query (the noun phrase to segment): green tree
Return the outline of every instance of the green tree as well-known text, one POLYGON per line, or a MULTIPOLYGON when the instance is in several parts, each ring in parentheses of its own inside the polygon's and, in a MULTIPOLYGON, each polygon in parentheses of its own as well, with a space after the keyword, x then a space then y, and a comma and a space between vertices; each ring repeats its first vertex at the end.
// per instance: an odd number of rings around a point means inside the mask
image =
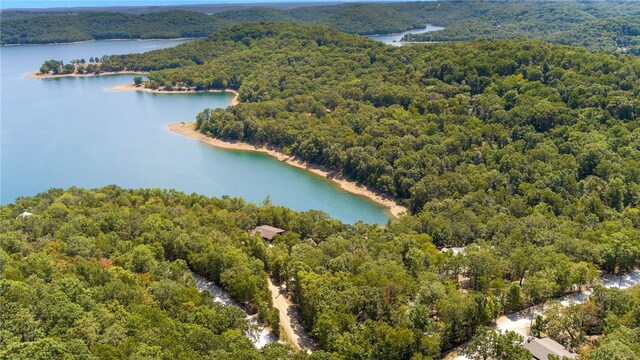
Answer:
POLYGON ((637 354, 627 345, 619 341, 612 341, 605 344, 593 351, 589 355, 589 360, 631 360, 637 358, 637 354))
POLYGON ((131 253, 130 262, 130 266, 132 270, 139 273, 143 273, 151 271, 156 265, 156 261, 153 253, 151 249, 146 245, 137 245, 131 253))
POLYGON ((545 320, 545 333, 551 338, 559 342, 572 349, 576 349, 583 344, 586 338, 585 323, 585 315, 581 305, 571 305, 567 307, 563 307, 559 302, 552 302, 544 312, 545 320))
POLYGON ((521 291, 521 287, 517 284, 513 283, 508 287, 507 292, 505 298, 505 310, 508 312, 512 312, 517 311, 523 308, 524 304, 524 299, 521 291))
POLYGON ((621 273, 627 271, 635 266, 636 263, 640 254, 636 246, 633 245, 628 237, 620 233, 616 233, 601 247, 602 259, 602 263, 603 267, 613 274, 617 270, 621 273))
POLYGON ((526 360, 533 358, 530 352, 521 345, 523 339, 519 334, 509 331, 504 333, 488 328, 481 328, 479 332, 463 350, 463 354, 468 357, 475 360, 526 360))

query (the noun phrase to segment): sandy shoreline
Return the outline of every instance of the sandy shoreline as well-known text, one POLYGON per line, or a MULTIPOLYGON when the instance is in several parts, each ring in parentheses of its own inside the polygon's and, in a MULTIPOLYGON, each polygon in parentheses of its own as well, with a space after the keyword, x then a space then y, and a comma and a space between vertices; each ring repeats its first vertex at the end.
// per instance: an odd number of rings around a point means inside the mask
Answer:
MULTIPOLYGON (((215 89, 209 90, 163 90, 151 89, 141 86, 137 86, 133 83, 118 85, 109 88, 110 91, 141 91, 151 93, 172 94, 187 93, 210 92, 227 92, 232 93, 235 95, 231 102, 230 106, 236 106, 239 102, 239 94, 237 91, 230 89, 219 90, 215 89)), ((147 75, 147 72, 133 71, 120 71, 118 72, 103 72, 99 74, 76 74, 78 73, 70 74, 55 75, 49 74, 45 75, 37 73, 32 73, 25 76, 27 78, 34 78, 45 79, 69 77, 90 77, 116 75, 147 75)))
POLYGON ((393 199, 372 191, 363 186, 357 184, 333 173, 325 168, 319 166, 315 166, 299 160, 292 156, 270 149, 263 147, 257 147, 250 144, 239 142, 230 142, 207 136, 193 129, 196 123, 192 122, 190 123, 174 123, 168 125, 169 130, 178 134, 193 138, 215 147, 234 150, 249 151, 264 153, 290 165, 309 171, 315 174, 329 179, 338 185, 344 190, 350 193, 366 197, 375 202, 388 208, 389 212, 393 217, 397 218, 404 213, 408 213, 407 208, 397 204, 393 199))
POLYGON ((219 90, 168 90, 158 90, 146 88, 142 86, 136 86, 132 83, 126 84, 114 86, 108 89, 111 91, 138 91, 150 93, 171 94, 189 93, 210 92, 226 92, 234 94, 234 97, 231 102, 230 106, 236 106, 239 102, 239 93, 236 91, 231 89, 219 90))
MULTIPOLYGON (((177 123, 169 124, 168 128, 173 132, 199 140, 215 147, 233 150, 254 151, 264 153, 290 165, 309 171, 319 176, 330 179, 344 190, 353 194, 363 196, 387 208, 392 216, 397 218, 404 213, 408 213, 408 209, 396 203, 394 199, 371 190, 341 176, 337 176, 331 171, 323 167, 312 165, 272 149, 254 146, 246 143, 225 141, 207 136, 194 130, 195 123, 177 123)), ((205 92, 229 92, 234 94, 230 107, 239 104, 239 92, 230 89, 220 90, 205 90, 201 91, 191 90, 154 90, 130 83, 111 87, 109 91, 139 91, 153 93, 171 94, 205 92)), ((85 77, 127 74, 132 75, 147 75, 143 72, 122 71, 120 72, 105 72, 97 75, 92 74, 43 75, 35 73, 27 75, 28 78, 85 77)))

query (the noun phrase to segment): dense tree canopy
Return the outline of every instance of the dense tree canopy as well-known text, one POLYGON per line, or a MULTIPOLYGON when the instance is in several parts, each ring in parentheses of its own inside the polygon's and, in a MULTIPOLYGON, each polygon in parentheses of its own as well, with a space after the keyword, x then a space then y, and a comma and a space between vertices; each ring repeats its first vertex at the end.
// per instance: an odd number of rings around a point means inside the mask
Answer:
POLYGON ((522 346, 523 338, 516 333, 510 331, 503 333, 490 328, 485 328, 475 338, 466 345, 463 352, 466 357, 475 360, 533 360, 532 354, 522 346))
POLYGON ((139 14, 134 14, 115 12, 82 12, 74 14, 55 14, 32 17, 0 20, 0 44, 18 44, 53 43, 107 39, 140 39, 163 38, 203 37, 217 30, 234 24, 265 21, 272 22, 285 22, 327 25, 349 33, 366 34, 380 34, 398 32, 426 26, 424 16, 434 5, 414 1, 413 3, 367 4, 347 4, 306 7, 299 7, 291 9, 277 9, 258 7, 228 10, 209 15, 194 11, 177 10, 139 14))
POLYGON ((94 191, 71 189, 67 191, 55 190, 0 208, 0 359, 37 359, 70 358, 95 359, 144 358, 155 359, 233 358, 272 359, 273 352, 291 352, 281 345, 270 345, 258 352, 244 334, 248 333, 248 323, 242 310, 216 303, 208 293, 197 290, 189 269, 205 275, 224 287, 240 302, 278 331, 277 311, 272 309, 263 261, 256 257, 255 241, 235 221, 251 226, 259 220, 266 221, 267 212, 236 199, 219 200, 159 190, 126 191, 113 186, 94 191), (19 216, 27 208, 34 214, 19 216))
POLYGON ((567 45, 583 46, 593 51, 606 50, 610 51, 617 50, 640 54, 640 4, 636 1, 610 1, 588 2, 574 1, 488 1, 468 3, 470 2, 442 2, 442 6, 427 15, 428 21, 447 28, 441 31, 419 34, 412 34, 405 36, 404 41, 460 41, 478 39, 510 39, 520 37, 541 39, 555 43, 567 45))
MULTIPOLYGON (((2 320, 0 356, 16 360, 41 351, 41 358, 72 355, 100 359, 144 356, 138 351, 150 352, 150 357, 191 358, 220 357, 261 359, 283 353, 280 358, 304 357, 276 344, 257 352, 242 333, 248 331, 242 312, 234 308, 217 305, 204 293, 197 293, 188 269, 200 273, 224 287, 237 299, 277 329, 277 320, 265 287, 267 272, 277 281, 287 282, 301 311, 305 325, 324 351, 314 352, 315 357, 344 359, 409 358, 417 354, 436 359, 443 350, 465 341, 479 326, 497 317, 506 307, 505 286, 519 286, 500 271, 511 266, 511 259, 486 244, 471 247, 462 256, 439 252, 428 235, 412 232, 401 222, 389 227, 360 224, 346 226, 317 211, 298 213, 266 203, 259 207, 235 198, 215 199, 160 190, 125 190, 113 186, 95 190, 54 190, 0 208, 0 316, 2 320), (248 235, 257 224, 271 224, 287 230, 287 234, 276 238, 270 246, 258 237, 248 235), (480 279, 472 286, 458 282, 458 274, 480 279), (33 215, 19 216, 28 209, 33 215)), ((544 250, 546 259, 533 262, 530 271, 544 285, 529 284, 528 274, 520 296, 521 306, 537 301, 535 287, 551 287, 557 294, 586 281, 571 277, 561 284, 556 282, 562 272, 579 273, 583 264, 576 265, 550 248, 544 250)))
MULTIPOLYGON (((298 214, 282 208, 255 209, 248 205, 219 205, 232 213, 215 224, 228 224, 225 234, 263 222, 289 231, 270 246, 238 235, 246 265, 239 273, 257 274, 265 270, 277 280, 287 282, 307 328, 322 349, 342 358, 410 358, 419 355, 430 358, 470 338, 478 327, 502 315, 597 283, 598 269, 613 273, 627 272, 640 258, 640 59, 629 55, 592 53, 584 49, 553 45, 536 40, 494 40, 394 48, 335 30, 289 24, 253 24, 224 29, 208 37, 168 49, 143 54, 104 56, 100 65, 105 70, 151 71, 144 86, 169 89, 233 89, 240 92, 240 105, 218 110, 204 110, 197 118, 198 129, 207 135, 274 147, 315 164, 321 165, 395 197, 410 207, 412 214, 383 227, 361 224, 347 227, 316 211, 298 214), (439 251, 443 246, 467 246, 460 254, 439 251), (247 216, 245 206, 262 215, 247 216)), ((215 255, 205 267, 193 263, 194 270, 205 273, 234 293, 234 296, 258 305, 264 299, 261 280, 248 288, 224 275, 225 256, 215 255)), ((515 338, 495 338, 497 344, 512 344, 515 338)), ((222 247, 215 254, 235 253, 222 247)))
POLYGON ((222 138, 276 146, 309 162, 325 165, 378 190, 404 199, 414 213, 428 212, 430 219, 448 213, 448 220, 467 223, 466 231, 442 232, 425 223, 440 245, 464 244, 493 236, 482 226, 472 227, 496 216, 526 217, 536 207, 564 220, 587 224, 616 219, 638 205, 638 118, 640 114, 639 60, 635 57, 590 53, 584 50, 525 40, 441 44, 395 48, 327 29, 274 24, 245 26, 219 32, 213 36, 177 47, 138 55, 110 56, 101 65, 108 70, 152 70, 147 86, 168 88, 231 88, 240 91, 241 105, 224 110, 206 110, 198 116, 199 130, 222 138), (483 207, 455 215, 455 206, 468 200, 487 202, 483 207))
POLYGON ((92 12, 70 15, 46 15, 30 18, 0 20, 0 26, 2 30, 0 37, 0 44, 6 44, 61 43, 79 41, 109 39, 139 39, 162 38, 199 37, 205 36, 229 24, 219 20, 214 19, 204 13, 185 11, 168 11, 166 12, 136 15, 110 12, 92 12))
POLYGON ((203 12, 179 10, 146 13, 143 8, 136 14, 136 8, 97 12, 87 11, 69 14, 54 12, 9 13, 0 22, 0 44, 50 43, 119 38, 132 39, 202 37, 222 28, 240 23, 259 22, 282 22, 324 25, 355 34, 383 34, 421 28, 427 23, 447 27, 443 30, 405 36, 407 41, 455 41, 479 39, 503 39, 525 37, 546 40, 557 44, 583 46, 593 50, 616 50, 638 54, 640 50, 640 4, 636 1, 589 1, 457 1, 345 4, 286 8, 279 6, 221 9, 222 11, 207 10, 203 12))

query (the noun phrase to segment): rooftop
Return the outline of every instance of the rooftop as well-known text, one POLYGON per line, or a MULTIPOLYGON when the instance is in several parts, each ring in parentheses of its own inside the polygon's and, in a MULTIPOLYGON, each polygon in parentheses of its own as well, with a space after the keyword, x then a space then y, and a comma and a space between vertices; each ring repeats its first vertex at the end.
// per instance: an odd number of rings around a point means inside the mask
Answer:
POLYGON ((272 226, 267 225, 263 225, 255 228, 251 233, 251 235, 253 235, 257 233, 260 233, 261 237, 268 240, 272 240, 275 235, 280 235, 282 234, 286 231, 272 226))
POLYGON ((547 360, 549 355, 555 355, 562 359, 564 357, 571 359, 575 359, 577 356, 577 354, 570 352, 562 345, 552 339, 548 338, 540 338, 528 337, 522 345, 533 354, 534 359, 543 360, 547 360))

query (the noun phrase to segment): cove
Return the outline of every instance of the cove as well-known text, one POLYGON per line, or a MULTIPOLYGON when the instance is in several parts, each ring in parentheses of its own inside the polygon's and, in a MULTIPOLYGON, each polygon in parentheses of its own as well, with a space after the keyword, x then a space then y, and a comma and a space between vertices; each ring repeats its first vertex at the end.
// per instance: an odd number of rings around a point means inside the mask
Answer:
POLYGON ((383 35, 368 35, 367 37, 374 40, 380 41, 386 44, 396 46, 401 46, 404 44, 399 42, 406 34, 418 34, 422 33, 435 31, 444 29, 444 27, 435 26, 430 24, 427 24, 424 29, 417 29, 404 32, 400 33, 389 34, 383 35))
POLYGON ((227 107, 234 95, 226 93, 159 94, 108 91, 110 87, 131 82, 132 75, 45 79, 28 79, 24 76, 37 70, 44 60, 53 59, 68 61, 72 59, 152 50, 176 45, 182 41, 98 41, 78 44, 0 47, 1 65, 1 106, 0 203, 7 204, 19 197, 33 195, 53 187, 65 188, 75 186, 90 188, 113 184, 128 188, 152 187, 171 188, 189 193, 194 192, 210 196, 237 196, 258 204, 268 197, 273 204, 287 206, 295 210, 321 209, 342 222, 386 223, 389 219, 387 209, 365 198, 342 191, 330 181, 285 164, 265 154, 218 149, 171 132, 166 128, 169 123, 192 121, 203 108, 227 107))

